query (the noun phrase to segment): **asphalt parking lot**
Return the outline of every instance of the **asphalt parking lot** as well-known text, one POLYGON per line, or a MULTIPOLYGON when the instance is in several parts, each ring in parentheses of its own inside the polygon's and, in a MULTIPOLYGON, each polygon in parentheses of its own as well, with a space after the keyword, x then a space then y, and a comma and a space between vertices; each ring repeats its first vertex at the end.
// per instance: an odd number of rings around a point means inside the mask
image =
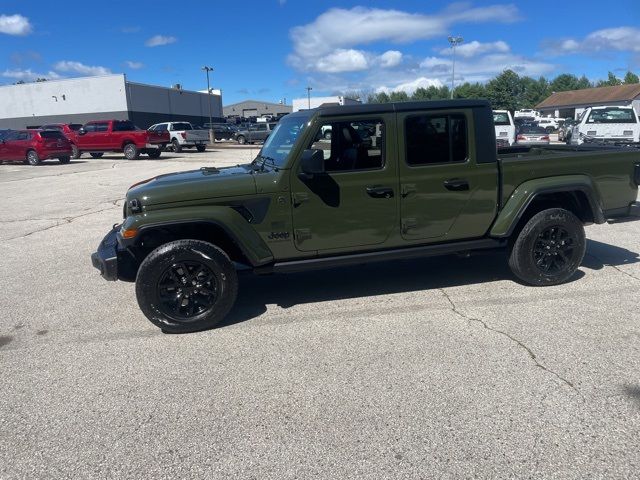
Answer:
POLYGON ((114 153, 97 160, 84 157, 65 166, 50 161, 39 167, 0 164, 0 188, 5 205, 0 216, 0 375, 0 478, 334 478, 637 478, 640 467, 640 261, 640 222, 587 227, 589 241, 586 259, 574 281, 558 287, 534 288, 515 283, 501 254, 435 258, 268 277, 242 276, 238 304, 223 325, 215 330, 185 335, 166 335, 150 324, 138 309, 132 284, 103 281, 88 259, 110 226, 121 219, 123 193, 130 184, 153 175, 208 165, 221 166, 249 161, 258 149, 218 146, 205 153, 164 154, 159 160, 126 161, 114 153))

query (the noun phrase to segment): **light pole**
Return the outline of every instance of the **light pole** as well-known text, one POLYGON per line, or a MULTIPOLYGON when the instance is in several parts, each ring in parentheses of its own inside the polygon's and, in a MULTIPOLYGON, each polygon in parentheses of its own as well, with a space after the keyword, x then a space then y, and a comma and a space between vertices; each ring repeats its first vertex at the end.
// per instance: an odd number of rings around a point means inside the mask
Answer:
POLYGON ((203 66, 201 70, 206 71, 207 83, 207 89, 209 108, 209 142, 213 145, 215 138, 212 123, 212 118, 211 95, 211 91, 209 77, 209 72, 214 70, 213 68, 208 66, 203 66))
POLYGON ((312 89, 312 87, 308 87, 310 86, 306 87, 307 92, 308 96, 308 108, 310 111, 310 92, 312 89))
POLYGON ((453 51, 452 71, 451 86, 451 93, 450 98, 453 99, 454 92, 455 72, 455 58, 456 46, 460 44, 464 41, 463 37, 459 36, 448 36, 448 40, 452 47, 453 51))

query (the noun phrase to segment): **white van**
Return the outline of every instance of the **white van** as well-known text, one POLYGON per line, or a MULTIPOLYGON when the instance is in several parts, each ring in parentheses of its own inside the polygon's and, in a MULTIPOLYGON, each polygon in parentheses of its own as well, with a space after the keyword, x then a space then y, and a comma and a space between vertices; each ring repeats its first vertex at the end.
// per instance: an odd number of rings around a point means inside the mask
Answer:
POLYGON ((634 143, 640 142, 640 122, 637 114, 632 107, 608 106, 600 107, 589 107, 582 113, 577 124, 573 127, 571 137, 571 143, 577 145, 587 142, 611 142, 634 143))
POLYGON ((506 110, 494 110, 493 115, 496 139, 497 141, 504 140, 508 141, 509 146, 511 146, 515 143, 516 135, 516 130, 514 122, 510 112, 506 110))

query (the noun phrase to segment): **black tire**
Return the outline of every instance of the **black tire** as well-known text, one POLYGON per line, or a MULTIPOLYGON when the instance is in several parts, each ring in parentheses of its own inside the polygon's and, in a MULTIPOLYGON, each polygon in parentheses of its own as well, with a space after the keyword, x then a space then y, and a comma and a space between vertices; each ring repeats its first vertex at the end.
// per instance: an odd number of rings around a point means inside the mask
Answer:
POLYGON ((136 280, 136 296, 141 310, 152 323, 168 333, 186 333, 211 328, 223 320, 235 303, 238 289, 238 278, 233 264, 223 250, 210 243, 198 240, 177 240, 158 247, 147 256, 140 266, 136 280), (208 296, 204 291, 212 292, 208 296))
POLYGON ((29 150, 26 155, 26 161, 29 165, 36 166, 41 164, 41 162, 38 153, 34 150, 29 150))
POLYGON ((156 159, 160 158, 162 151, 159 149, 151 149, 147 151, 147 153, 148 157, 152 159, 156 159))
POLYGON ((323 135, 326 140, 330 140, 332 136, 332 131, 330 130, 326 130, 328 131, 325 131, 324 135, 323 135))
POLYGON ((514 274, 525 283, 537 286, 554 285, 564 283, 572 277, 583 260, 586 248, 586 241, 583 223, 570 211, 559 208, 552 208, 540 212, 535 215, 527 222, 519 233, 512 247, 509 257, 509 265, 514 274))
POLYGON ((197 145, 196 147, 198 152, 204 152, 206 149, 206 145, 197 145))
POLYGON ((243 145, 246 143, 246 139, 243 135, 239 135, 236 139, 238 144, 243 145))
POLYGON ((58 160, 60 164, 66 164, 70 163, 70 157, 68 156, 62 156, 64 157, 59 157, 58 160))
POLYGON ((135 144, 131 143, 129 143, 124 146, 123 152, 124 150, 124 155, 126 159, 131 160, 138 159, 140 154, 139 150, 138 149, 135 144))
POLYGON ((70 158, 77 159, 81 157, 82 153, 75 144, 71 144, 72 153, 70 158))
POLYGON ((103 157, 104 153, 100 152, 90 152, 90 156, 95 159, 98 159, 103 157))
POLYGON ((550 134, 554 132, 556 130, 552 127, 546 127, 545 129, 546 133, 550 134))
POLYGON ((175 153, 179 153, 182 152, 182 148, 177 139, 174 139, 172 142, 172 148, 175 153))

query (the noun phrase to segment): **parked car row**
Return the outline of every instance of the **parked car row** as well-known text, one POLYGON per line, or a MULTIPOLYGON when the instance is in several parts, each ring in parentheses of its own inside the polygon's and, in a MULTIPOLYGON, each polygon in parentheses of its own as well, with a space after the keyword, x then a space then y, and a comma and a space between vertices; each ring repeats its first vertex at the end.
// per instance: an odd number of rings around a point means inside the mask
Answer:
POLYGON ((64 164, 69 163, 72 153, 71 143, 61 132, 53 130, 40 130, 15 130, 5 131, 0 134, 0 161, 5 162, 20 162, 27 163, 31 165, 39 165, 43 160, 55 159, 64 164))

